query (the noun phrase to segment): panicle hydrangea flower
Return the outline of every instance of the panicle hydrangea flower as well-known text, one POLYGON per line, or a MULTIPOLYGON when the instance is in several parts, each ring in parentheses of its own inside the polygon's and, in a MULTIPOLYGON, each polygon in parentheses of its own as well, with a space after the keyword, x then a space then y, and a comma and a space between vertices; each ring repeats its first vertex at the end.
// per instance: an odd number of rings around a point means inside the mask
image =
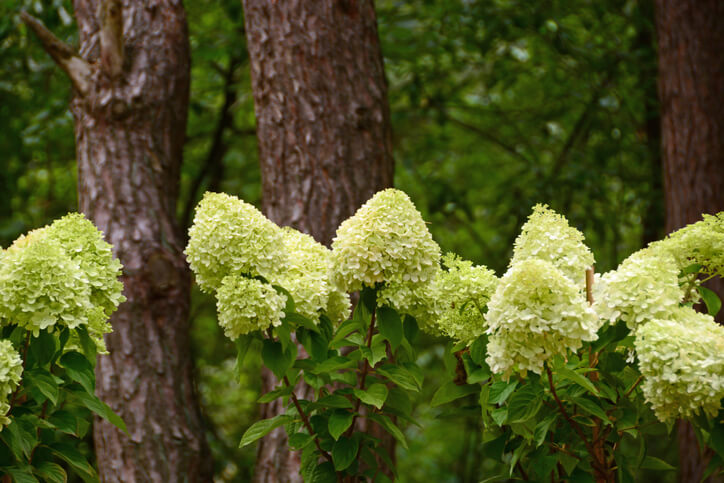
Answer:
POLYGON ((703 214, 703 220, 689 225, 670 234, 667 238, 651 244, 651 248, 667 252, 674 258, 679 270, 683 270, 693 264, 698 264, 702 266, 705 273, 713 275, 724 276, 724 211, 716 215, 703 214))
POLYGON ((260 276, 270 279, 286 267, 287 259, 283 241, 283 236, 278 226, 266 218, 261 212, 251 205, 233 196, 221 193, 213 193, 207 192, 197 207, 193 224, 189 231, 189 241, 185 251, 190 267, 194 271, 198 285, 203 291, 211 293, 217 290, 225 276, 232 274, 243 274, 251 276, 260 276))
POLYGON ((103 238, 103 233, 96 228, 94 224, 79 213, 71 213, 53 222, 47 229, 46 234, 60 242, 65 252, 70 258, 78 263, 81 270, 89 281, 91 292, 91 303, 104 309, 105 314, 108 318, 126 298, 122 294, 123 285, 118 278, 122 273, 122 266, 119 260, 113 257, 112 248, 103 238))
POLYGON ((437 276, 423 283, 415 283, 407 281, 387 283, 377 291, 377 306, 388 306, 394 309, 400 314, 406 314, 415 318, 420 328, 430 335, 439 336, 443 334, 436 322, 441 313, 438 301, 438 295, 437 276))
POLYGON ((361 290, 364 286, 372 287, 379 282, 402 282, 423 283, 433 278, 439 265, 440 252, 419 212, 405 193, 394 189, 387 189, 377 193, 361 207, 355 214, 340 225, 332 244, 332 265, 333 279, 346 292, 361 290))
POLYGON ((724 397, 724 327, 716 323, 711 316, 699 313, 685 306, 674 309, 667 319, 656 319, 642 325, 637 331, 634 343, 641 373, 645 378, 642 385, 643 394, 661 421, 692 417, 702 411, 710 416, 715 416, 721 407, 721 402, 724 397))
POLYGON ((79 263, 68 256, 59 241, 47 235, 47 228, 31 232, 17 240, 7 251, 0 265, 0 318, 6 324, 16 324, 37 335, 41 329, 45 329, 57 324, 72 328, 88 323, 88 317, 93 314, 94 308, 90 300, 91 293, 89 280, 80 268, 79 263))
POLYGON ((557 354, 565 355, 568 350, 577 351, 582 345, 582 341, 596 340, 600 320, 589 306, 584 295, 575 284, 550 262, 534 258, 528 258, 513 265, 501 279, 488 305, 487 317, 489 338, 487 362, 493 371, 508 377, 513 370, 525 371, 530 370, 538 374, 542 372, 544 362, 557 354))
POLYGON ((682 301, 683 293, 679 285, 678 275, 679 271, 673 259, 665 253, 645 249, 634 253, 622 262, 617 269, 604 274, 597 279, 593 286, 594 308, 602 319, 614 322, 619 319, 624 321, 630 329, 634 330, 639 325, 653 319, 664 318, 682 301))
POLYGON ((329 267, 331 251, 308 235, 288 227, 282 228, 284 244, 289 260, 287 268, 273 279, 273 283, 277 284, 288 290, 295 302, 296 312, 318 323, 320 310, 328 310, 328 315, 335 323, 348 314, 350 302, 347 294, 340 291, 329 281, 329 267))
POLYGON ((447 253, 443 258, 443 263, 449 270, 441 271, 437 281, 438 289, 438 300, 441 307, 441 315, 437 320, 437 324, 445 335, 453 339, 470 343, 485 332, 487 326, 484 311, 498 284, 498 279, 493 271, 483 266, 473 266, 472 262, 462 259, 451 253, 447 253))
POLYGON ((546 205, 538 204, 533 207, 533 212, 523 226, 520 235, 516 238, 513 255, 509 267, 525 259, 536 258, 549 261, 582 290, 585 285, 585 273, 594 263, 594 257, 591 251, 584 243, 584 236, 579 230, 570 226, 566 218, 552 210, 546 205))
POLYGON ((279 326, 283 317, 287 297, 279 293, 269 284, 256 279, 251 279, 241 275, 229 275, 224 278, 216 293, 219 324, 224 330, 225 335, 233 340, 244 334, 259 330, 264 330, 271 326, 279 326))
POLYGON ((23 370, 21 357, 9 340, 0 340, 0 431, 4 425, 10 424, 10 420, 6 416, 10 409, 8 402, 8 398, 15 390, 20 382, 23 370))

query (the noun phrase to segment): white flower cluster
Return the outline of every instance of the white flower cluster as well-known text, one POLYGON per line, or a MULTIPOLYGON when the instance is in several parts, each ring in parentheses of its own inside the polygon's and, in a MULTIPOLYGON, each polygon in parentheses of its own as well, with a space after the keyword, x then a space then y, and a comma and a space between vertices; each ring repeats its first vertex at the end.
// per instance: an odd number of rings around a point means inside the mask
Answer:
POLYGON ((724 327, 716 323, 711 316, 699 313, 688 307, 678 307, 672 311, 668 319, 655 319, 641 326, 636 333, 635 344, 641 372, 645 377, 642 388, 646 400, 650 403, 658 418, 663 421, 694 416, 700 409, 710 416, 715 416, 721 407, 721 402, 724 397, 724 327))
POLYGON ((487 317, 489 337, 487 362, 493 371, 508 377, 515 367, 520 371, 530 370, 540 375, 545 361, 557 354, 565 355, 568 350, 578 350, 584 341, 596 340, 599 320, 576 285, 549 261, 529 257, 513 265, 501 279, 488 305, 487 317))
POLYGON ((101 351, 105 351, 102 334, 112 331, 107 319, 117 307, 125 299, 121 293, 123 285, 117 280, 121 273, 121 265, 112 255, 110 246, 103 240, 102 235, 92 223, 79 214, 72 214, 58 220, 51 225, 31 232, 15 241, 5 252, 0 262, 0 318, 3 324, 16 324, 37 335, 40 329, 53 330, 56 324, 72 328, 85 324, 101 351))
POLYGON ((716 215, 703 214, 703 220, 687 226, 670 234, 666 239, 651 244, 651 248, 667 252, 674 258, 679 269, 683 270, 693 264, 700 264, 705 274, 724 276, 724 211, 716 215))
POLYGON ((426 333, 437 336, 442 335, 436 321, 441 313, 437 300, 439 295, 436 276, 424 283, 402 282, 389 282, 377 290, 377 300, 378 306, 386 305, 393 308, 400 314, 407 314, 415 318, 420 328, 426 333))
POLYGON ((394 189, 387 189, 377 193, 361 207, 355 214, 340 225, 332 245, 332 269, 335 282, 347 292, 360 290, 365 286, 372 287, 381 282, 401 282, 424 283, 432 279, 439 268, 440 251, 439 246, 435 243, 420 214, 405 193, 394 189))
POLYGON ((443 263, 448 269, 440 272, 437 281, 438 292, 437 296, 440 307, 440 315, 436 322, 442 333, 455 340, 471 343, 485 332, 487 326, 484 313, 489 300, 495 291, 498 283, 498 279, 493 271, 483 266, 473 266, 472 262, 462 259, 451 253, 447 253, 443 258, 443 263))
POLYGON ((10 419, 6 416, 10 408, 8 397, 15 391, 20 382, 23 369, 21 357, 9 340, 0 340, 0 431, 4 425, 10 424, 10 419))
POLYGON ((271 326, 279 326, 284 315, 284 309, 287 297, 279 293, 269 284, 240 275, 228 275, 223 280, 217 291, 217 309, 219 317, 219 324, 224 330, 225 335, 233 340, 244 334, 259 330, 264 330, 271 326))
POLYGON ((649 249, 645 249, 631 255, 619 265, 617 269, 603 274, 594 284, 594 308, 602 319, 614 322, 619 319, 624 321, 631 330, 635 329, 640 325, 655 319, 665 318, 682 300, 683 296, 678 277, 679 271, 672 257, 665 253, 649 249))
POLYGON ((331 251, 308 235, 288 227, 282 229, 284 245, 288 255, 288 266, 285 270, 273 278, 273 282, 288 290, 295 302, 297 312, 302 315, 316 322, 319 320, 320 311, 324 310, 334 323, 345 319, 349 316, 350 308, 349 296, 334 285, 329 279, 329 267, 331 251))
POLYGON ((594 256, 588 247, 583 243, 584 237, 580 231, 570 226, 565 217, 556 213, 545 205, 538 204, 533 208, 533 212, 523 226, 520 234, 515 241, 513 257, 510 262, 511 267, 517 263, 526 259, 533 258, 549 261, 579 287, 584 287, 586 270, 592 267, 594 263, 594 256))
POLYGON ((189 241, 185 252, 190 266, 196 276, 196 281, 202 290, 212 293, 217 290, 227 275, 246 275, 252 277, 261 276, 268 279, 285 268, 287 263, 287 254, 284 248, 283 236, 278 227, 253 206, 235 197, 221 193, 213 193, 207 192, 197 207, 194 220, 189 232, 189 241))

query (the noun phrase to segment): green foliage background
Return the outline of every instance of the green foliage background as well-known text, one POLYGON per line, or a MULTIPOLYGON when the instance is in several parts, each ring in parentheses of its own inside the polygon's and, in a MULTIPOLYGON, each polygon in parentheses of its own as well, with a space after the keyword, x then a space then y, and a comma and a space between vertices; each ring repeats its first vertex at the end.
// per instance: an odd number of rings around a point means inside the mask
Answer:
MULTIPOLYGON (((648 1, 408 0, 377 0, 378 23, 388 79, 394 136, 397 187, 407 192, 421 210, 440 246, 503 273, 514 239, 534 203, 544 201, 584 232, 597 257, 597 270, 609 270, 628 254, 663 233, 663 221, 652 7, 648 1)), ((8 0, 0 4, 0 245, 7 246, 17 235, 76 209, 76 178, 72 117, 68 110, 70 84, 20 22, 16 13, 23 8, 40 17, 60 38, 77 45, 70 0, 8 0)), ((186 2, 192 46, 192 89, 179 214, 182 223, 190 224, 190 210, 207 189, 225 191, 257 204, 261 193, 248 62, 240 0, 195 0, 186 2), (230 122, 220 122, 226 110, 230 122)), ((213 300, 195 291, 192 310, 194 355, 220 481, 247 481, 253 468, 254 448, 236 449, 241 434, 257 417, 259 356, 249 353, 241 380, 235 383, 233 345, 224 338, 217 324, 213 300)), ((479 414, 467 409, 463 398, 454 411, 419 403, 414 414, 426 431, 409 428, 410 450, 397 453, 404 481, 468 482, 496 472, 493 461, 484 457, 478 428, 479 414)), ((420 401, 428 401, 453 359, 440 340, 427 339, 419 361, 428 377, 420 401)), ((659 453, 671 455, 672 448, 659 448, 659 453)))

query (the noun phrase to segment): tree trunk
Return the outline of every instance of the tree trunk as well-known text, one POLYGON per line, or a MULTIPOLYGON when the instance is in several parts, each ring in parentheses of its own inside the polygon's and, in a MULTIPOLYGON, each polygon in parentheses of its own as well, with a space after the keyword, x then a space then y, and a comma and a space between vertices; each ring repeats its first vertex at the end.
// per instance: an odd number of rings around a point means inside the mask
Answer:
POLYGON ((190 277, 182 252, 183 244, 176 218, 176 206, 186 124, 189 89, 189 48, 185 13, 180 2, 168 0, 107 0, 101 6, 97 0, 74 0, 74 10, 80 32, 80 57, 92 66, 87 91, 74 96, 71 106, 75 119, 80 208, 103 232, 124 266, 123 279, 127 300, 112 317, 114 332, 106 337, 110 355, 99 358, 97 369, 97 394, 127 422, 128 437, 103 420, 95 420, 94 439, 102 482, 141 482, 212 481, 212 469, 193 378, 188 321, 190 277))
MULTIPOLYGON (((326 246, 331 243, 338 225, 376 192, 393 184, 393 166, 387 90, 373 4, 370 0, 335 0, 270 2, 266 0, 243 0, 255 106, 263 187, 263 209, 268 217, 280 225, 288 225, 310 234, 326 246)), ((255 476, 257 482, 300 482, 298 457, 288 451, 285 433, 281 428, 262 440, 259 446, 255 476)), ((277 383, 269 371, 263 372, 263 390, 269 390, 277 383)), ((263 418, 271 417, 281 409, 274 404, 262 408, 263 418)), ((394 441, 385 434, 385 440, 392 453, 394 441)), ((310 388, 298 387, 301 398, 310 388)))
MULTIPOLYGON (((656 17, 659 51, 659 90, 662 118, 662 140, 665 180, 667 227, 669 232, 700 219, 702 213, 715 213, 724 210, 724 58, 721 54, 721 47, 724 43, 724 2, 717 0, 657 0, 656 17)), ((702 457, 690 426, 681 422, 678 433, 680 458, 679 480, 683 482, 699 481, 707 464, 706 454, 702 457)), ((724 285, 720 279, 709 286, 724 299, 724 285)))

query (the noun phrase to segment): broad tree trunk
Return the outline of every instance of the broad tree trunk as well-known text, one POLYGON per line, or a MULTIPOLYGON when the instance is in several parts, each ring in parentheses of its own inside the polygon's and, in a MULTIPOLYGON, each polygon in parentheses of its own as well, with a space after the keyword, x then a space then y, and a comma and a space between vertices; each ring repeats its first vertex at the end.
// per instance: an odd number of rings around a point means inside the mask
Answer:
MULTIPOLYGON (((724 210, 724 59, 721 49, 724 44, 724 3, 719 0, 656 0, 656 17, 659 51, 659 90, 662 118, 662 135, 667 217, 667 231, 672 231, 700 219, 702 213, 716 213, 724 210)), ((702 457, 690 426, 680 423, 679 434, 680 468, 679 479, 683 482, 700 481, 708 459, 706 455, 702 457)), ((720 279, 710 286, 724 299, 724 285, 720 279)))
POLYGON ((73 0, 81 48, 78 54, 26 14, 23 19, 36 32, 46 49, 73 81, 74 95, 71 104, 75 125, 80 208, 104 233, 122 263, 125 301, 111 319, 114 331, 106 340, 110 355, 100 357, 96 371, 98 396, 112 407, 126 422, 129 436, 104 421, 95 420, 94 439, 101 480, 105 482, 207 482, 212 480, 212 469, 193 378, 188 322, 190 275, 182 252, 183 242, 175 217, 179 178, 185 134, 189 88, 189 48, 185 12, 179 0, 73 0))
MULTIPOLYGON (((315 237, 321 243, 330 245, 338 225, 376 192, 393 184, 393 168, 387 92, 373 3, 369 0, 332 0, 271 2, 267 0, 243 0, 254 96, 263 186, 263 208, 267 216, 278 224, 292 226, 315 237)), ((284 429, 279 429, 262 440, 259 446, 255 476, 257 482, 300 482, 298 457, 288 451, 284 429)), ((276 383, 272 374, 266 370, 263 374, 263 390, 270 390, 276 383)), ((263 418, 271 417, 281 409, 274 404, 262 408, 263 418)), ((383 435, 392 453, 394 446, 393 439, 383 435)), ((310 389, 300 385, 300 397, 310 389)))

